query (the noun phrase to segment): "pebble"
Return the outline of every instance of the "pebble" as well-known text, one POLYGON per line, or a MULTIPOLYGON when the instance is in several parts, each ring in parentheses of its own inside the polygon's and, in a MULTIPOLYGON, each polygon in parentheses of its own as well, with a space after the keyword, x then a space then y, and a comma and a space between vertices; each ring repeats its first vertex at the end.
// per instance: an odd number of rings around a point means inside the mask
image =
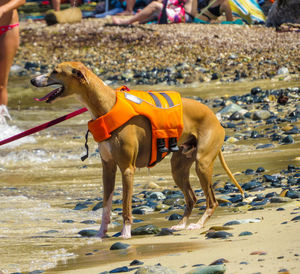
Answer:
POLYGON ((88 205, 92 204, 92 202, 81 202, 77 204, 76 204, 75 208, 72 210, 80 210, 88 208, 88 205))
POLYGON ((108 272, 111 273, 118 273, 125 272, 129 272, 129 268, 126 266, 122 266, 124 267, 119 267, 114 269, 108 272))
POLYGON ((141 226, 136 228, 132 230, 132 235, 143 235, 158 234, 161 230, 161 229, 154 225, 150 224, 150 225, 141 226))
POLYGON ((289 136, 284 137, 281 142, 283 144, 293 144, 295 142, 292 136, 291 135, 287 135, 289 136))
POLYGON ((221 265, 229 262, 229 261, 223 258, 219 258, 221 259, 218 259, 212 262, 210 265, 221 265))
POLYGON ((295 217, 290 221, 300 221, 300 215, 295 217))
POLYGON ((268 175, 263 175, 263 180, 266 182, 277 182, 278 180, 278 178, 274 176, 268 175))
POLYGON ((93 220, 85 220, 80 223, 87 224, 94 224, 97 222, 93 220))
POLYGON ((246 191, 255 190, 257 188, 262 186, 262 184, 256 180, 252 180, 249 182, 244 184, 243 183, 241 187, 246 191))
POLYGON ((155 265, 153 266, 147 266, 141 267, 134 273, 137 274, 175 274, 178 273, 174 270, 170 268, 163 266, 159 265, 155 265))
POLYGON ((270 199, 270 203, 286 203, 291 201, 291 199, 287 197, 273 197, 271 198, 270 199))
POLYGON ((238 235, 241 236, 248 236, 253 235, 253 233, 248 231, 243 231, 245 232, 242 232, 238 235))
POLYGON ((77 233, 79 234, 83 237, 95 237, 97 235, 98 231, 99 230, 93 230, 90 229, 86 230, 82 230, 77 233))
POLYGON ((74 220, 62 220, 62 223, 74 223, 74 220))
POLYGON ((162 200, 166 199, 166 196, 161 192, 152 192, 149 197, 151 199, 158 200, 162 200))
POLYGON ((130 246, 131 245, 127 244, 121 242, 117 242, 113 244, 110 248, 110 250, 117 250, 126 249, 130 247, 130 246))
POLYGON ((219 265, 215 265, 205 266, 201 266, 191 270, 185 274, 220 274, 225 273, 226 269, 225 265, 223 264, 219 265))
POLYGON ((222 239, 226 239, 233 236, 234 235, 225 231, 217 231, 215 232, 208 232, 205 236, 207 237, 205 238, 211 239, 218 238, 222 239))
POLYGON ((290 274, 290 271, 286 269, 280 269, 278 272, 278 273, 283 274, 290 274))
POLYGON ((146 189, 158 189, 161 187, 159 185, 154 182, 150 182, 146 184, 145 184, 143 188, 146 189))
POLYGON ((289 74, 289 72, 288 68, 284 67, 280 67, 277 72, 277 75, 284 75, 289 74))
POLYGON ((96 211, 101 208, 103 208, 103 201, 101 201, 97 203, 92 209, 92 211, 96 211))
POLYGON ((145 263, 139 260, 136 259, 134 260, 130 263, 130 266, 142 265, 145 263))
POLYGON ((162 236, 173 235, 174 234, 172 230, 168 228, 162 228, 161 231, 156 234, 156 236, 162 236))
POLYGON ((181 220, 182 219, 182 215, 175 213, 173 213, 173 214, 169 216, 168 220, 170 221, 175 220, 181 220))
POLYGON ((267 120, 271 115, 269 111, 265 110, 257 110, 259 111, 255 111, 252 116, 252 118, 254 121, 261 120, 267 120))
POLYGON ((233 104, 229 104, 229 105, 224 107, 223 109, 218 112, 218 113, 222 115, 227 114, 232 114, 238 112, 242 110, 242 108, 236 104, 232 103, 233 104))
POLYGON ((251 255, 267 255, 267 253, 263 251, 254 251, 249 254, 251 255))
POLYGON ((209 231, 213 230, 216 231, 226 230, 230 230, 234 229, 229 226, 213 226, 209 228, 209 231))
POLYGON ((289 190, 287 191, 285 196, 292 199, 296 199, 300 198, 300 191, 297 191, 289 190))
POLYGON ((264 145, 259 145, 255 148, 258 149, 272 148, 275 146, 272 144, 262 144, 264 145))
POLYGON ((258 219, 249 219, 235 220, 225 223, 224 226, 228 226, 242 224, 252 223, 256 223, 261 222, 261 219, 257 218, 258 219))
POLYGON ((262 167, 258 167, 256 171, 256 173, 261 173, 265 171, 266 170, 262 167))

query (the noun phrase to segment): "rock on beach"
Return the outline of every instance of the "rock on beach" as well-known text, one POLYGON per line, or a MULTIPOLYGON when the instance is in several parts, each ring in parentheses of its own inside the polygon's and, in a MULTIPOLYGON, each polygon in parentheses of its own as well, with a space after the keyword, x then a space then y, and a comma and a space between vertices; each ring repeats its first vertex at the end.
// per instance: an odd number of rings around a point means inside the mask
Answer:
POLYGON ((232 82, 232 81, 265 79, 281 77, 299 78, 299 54, 297 45, 298 37, 297 33, 288 33, 279 37, 275 29, 262 26, 219 25, 183 24, 160 25, 154 24, 123 27, 110 25, 107 20, 93 19, 84 19, 79 23, 48 26, 43 22, 22 22, 20 27, 21 43, 11 73, 17 75, 31 75, 46 72, 58 63, 65 61, 80 61, 92 69, 96 74, 109 83, 122 84, 126 83, 135 84, 189 84, 194 82, 213 81, 232 82), (285 68, 285 74, 278 74, 278 68, 285 68))

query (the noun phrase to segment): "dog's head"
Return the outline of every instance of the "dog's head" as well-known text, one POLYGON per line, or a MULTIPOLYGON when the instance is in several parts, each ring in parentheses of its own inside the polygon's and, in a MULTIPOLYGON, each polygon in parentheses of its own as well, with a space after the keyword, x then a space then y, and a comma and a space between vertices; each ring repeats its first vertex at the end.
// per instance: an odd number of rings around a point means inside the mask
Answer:
POLYGON ((32 85, 39 87, 43 87, 55 85, 58 87, 40 99, 35 99, 38 101, 45 101, 49 104, 58 98, 62 98, 76 94, 80 94, 84 86, 88 83, 87 74, 88 70, 82 63, 78 62, 65 62, 56 66, 53 71, 48 74, 41 75, 36 77, 31 80, 32 85))

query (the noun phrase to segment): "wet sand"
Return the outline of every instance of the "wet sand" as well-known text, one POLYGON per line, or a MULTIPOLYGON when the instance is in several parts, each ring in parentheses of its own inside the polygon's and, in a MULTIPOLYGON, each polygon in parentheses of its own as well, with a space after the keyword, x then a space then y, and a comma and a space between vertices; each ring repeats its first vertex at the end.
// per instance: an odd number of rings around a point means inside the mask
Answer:
POLYGON ((159 263, 180 273, 185 273, 195 268, 194 265, 199 264, 203 264, 208 265, 219 259, 223 258, 227 260, 226 265, 226 273, 276 273, 283 269, 287 269, 287 273, 298 273, 300 261, 299 254, 300 239, 298 235, 300 224, 290 221, 293 217, 292 213, 300 211, 299 206, 300 202, 293 202, 282 206, 286 210, 278 212, 274 206, 261 211, 256 211, 241 213, 236 213, 224 216, 219 216, 218 211, 214 216, 207 224, 206 229, 212 226, 218 226, 232 220, 241 219, 251 219, 260 218, 263 220, 258 223, 244 224, 232 226, 232 230, 227 231, 234 235, 233 237, 225 240, 219 239, 205 239, 205 235, 200 233, 206 230, 196 231, 181 231, 171 236, 163 236, 159 237, 151 236, 139 238, 135 237, 125 242, 131 245, 128 251, 114 251, 112 256, 107 256, 107 263, 97 266, 103 259, 104 252, 96 252, 87 259, 83 260, 84 254, 98 248, 104 249, 108 252, 111 242, 103 239, 103 243, 95 244, 91 245, 80 251, 81 257, 74 260, 67 265, 60 265, 49 273, 63 271, 66 273, 99 273, 105 271, 109 271, 119 267, 126 266, 130 267, 130 263, 135 259, 143 261, 145 265, 154 265, 159 263), (244 231, 250 231, 254 235, 246 236, 237 236, 244 231), (265 255, 250 255, 255 251, 265 252, 265 255), (151 249, 152 252, 142 252, 146 248, 151 249), (288 224, 281 224, 286 221, 288 224), (68 271, 64 270, 68 267, 68 271))

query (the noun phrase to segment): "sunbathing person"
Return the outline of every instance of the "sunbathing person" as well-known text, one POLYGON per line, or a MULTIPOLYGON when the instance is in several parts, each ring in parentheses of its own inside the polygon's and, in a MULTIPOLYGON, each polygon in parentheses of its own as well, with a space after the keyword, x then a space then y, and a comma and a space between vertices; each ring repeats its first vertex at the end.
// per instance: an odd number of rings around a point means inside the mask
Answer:
MULTIPOLYGON (((169 23, 192 22, 194 17, 197 13, 197 0, 169 0, 166 6, 167 22, 169 23)), ((153 1, 142 10, 140 12, 129 18, 124 18, 126 19, 116 17, 112 17, 113 23, 119 25, 127 25, 132 24, 137 22, 140 23, 145 23, 154 20, 159 20, 162 15, 162 11, 164 6, 163 2, 161 1, 153 1)))
POLYGON ((208 6, 203 9, 200 12, 198 16, 195 16, 199 19, 209 22, 213 20, 215 20, 224 13, 225 13, 226 19, 228 21, 233 21, 233 17, 230 5, 228 1, 229 0, 210 0, 208 6))

